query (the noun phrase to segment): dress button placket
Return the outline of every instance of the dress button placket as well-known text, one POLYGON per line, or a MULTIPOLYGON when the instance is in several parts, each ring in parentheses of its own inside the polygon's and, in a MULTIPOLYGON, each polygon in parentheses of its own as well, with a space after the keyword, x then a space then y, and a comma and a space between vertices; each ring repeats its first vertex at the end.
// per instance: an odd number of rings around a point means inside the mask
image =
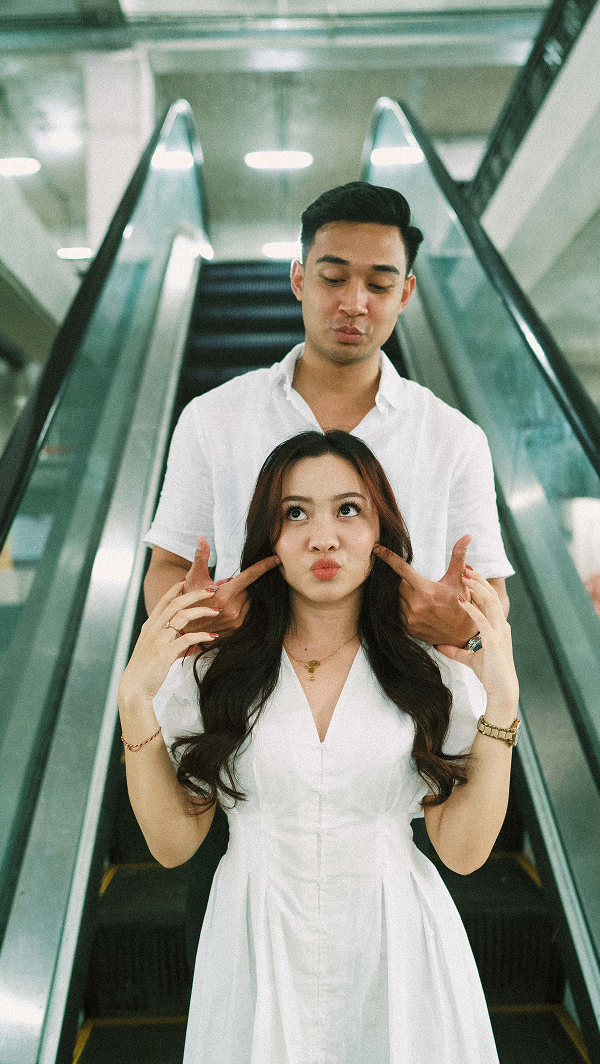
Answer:
POLYGON ((324 929, 324 918, 322 888, 325 881, 322 864, 323 807, 324 787, 324 759, 323 744, 320 744, 320 763, 317 826, 317 873, 318 895, 318 928, 317 932, 318 944, 317 991, 317 1000, 320 1041, 320 1052, 319 1061, 321 1061, 324 1050, 325 1024, 325 1002, 323 998, 322 984, 323 970, 323 952, 322 933, 324 929))

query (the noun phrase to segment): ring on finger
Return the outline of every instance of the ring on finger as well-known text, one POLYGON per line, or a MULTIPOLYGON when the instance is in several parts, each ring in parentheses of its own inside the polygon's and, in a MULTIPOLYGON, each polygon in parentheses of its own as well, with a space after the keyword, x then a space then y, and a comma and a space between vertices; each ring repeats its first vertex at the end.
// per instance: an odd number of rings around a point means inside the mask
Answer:
POLYGON ((163 627, 166 629, 171 628, 177 632, 182 637, 184 633, 169 622, 163 627))

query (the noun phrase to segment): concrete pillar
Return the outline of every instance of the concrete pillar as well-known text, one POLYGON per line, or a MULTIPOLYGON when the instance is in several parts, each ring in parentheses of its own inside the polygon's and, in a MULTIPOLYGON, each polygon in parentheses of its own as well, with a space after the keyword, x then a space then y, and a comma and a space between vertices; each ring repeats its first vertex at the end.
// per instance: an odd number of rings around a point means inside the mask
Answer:
POLYGON ((504 256, 525 291, 530 292, 600 207, 600 78, 598 74, 598 57, 600 53, 600 3, 590 16, 564 67, 552 87, 482 218, 483 224, 492 240, 504 256))
POLYGON ((134 49, 115 53, 88 53, 84 58, 87 135, 86 177, 87 181, 87 225, 89 246, 96 251, 104 236, 111 219, 155 124, 153 76, 145 54, 134 49))

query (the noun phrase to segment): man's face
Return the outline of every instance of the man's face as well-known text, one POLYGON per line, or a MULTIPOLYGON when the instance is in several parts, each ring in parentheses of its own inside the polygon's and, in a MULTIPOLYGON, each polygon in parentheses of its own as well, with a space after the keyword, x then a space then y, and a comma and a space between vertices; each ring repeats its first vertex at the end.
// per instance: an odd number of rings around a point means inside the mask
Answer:
POLYGON ((296 261, 292 265, 291 281, 294 294, 302 302, 306 339, 305 354, 314 355, 337 364, 361 362, 375 355, 392 332, 398 315, 403 309, 413 291, 414 277, 406 279, 406 256, 403 242, 397 227, 373 223, 351 222, 333 222, 317 230, 313 244, 303 265, 296 261))

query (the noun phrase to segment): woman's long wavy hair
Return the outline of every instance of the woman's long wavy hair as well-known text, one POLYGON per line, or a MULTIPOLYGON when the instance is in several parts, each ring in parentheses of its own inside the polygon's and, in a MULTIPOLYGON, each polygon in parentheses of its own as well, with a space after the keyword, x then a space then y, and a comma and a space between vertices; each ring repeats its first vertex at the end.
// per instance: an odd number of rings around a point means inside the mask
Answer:
MULTIPOLYGON (((189 736, 178 738, 172 747, 178 751, 178 780, 191 794, 195 812, 219 801, 219 793, 236 801, 246 799, 237 786, 234 760, 275 688, 279 675, 283 642, 291 622, 289 589, 279 569, 274 567, 248 587, 249 608, 241 627, 222 640, 202 678, 198 672, 199 655, 194 665, 204 732, 191 740, 189 736)), ((400 577, 384 562, 377 557, 363 586, 357 631, 379 684, 401 712, 409 714, 415 723, 413 754, 419 774, 433 792, 421 804, 437 805, 448 799, 455 783, 465 783, 464 757, 443 754, 442 745, 448 729, 452 698, 433 659, 406 631, 399 606, 400 577)), ((368 447, 358 437, 336 430, 323 433, 308 430, 284 442, 271 452, 260 471, 248 514, 241 570, 272 555, 283 525, 282 488, 285 475, 299 460, 333 454, 350 463, 357 471, 379 516, 379 542, 410 563, 413 555, 408 532, 383 469, 368 447)))

